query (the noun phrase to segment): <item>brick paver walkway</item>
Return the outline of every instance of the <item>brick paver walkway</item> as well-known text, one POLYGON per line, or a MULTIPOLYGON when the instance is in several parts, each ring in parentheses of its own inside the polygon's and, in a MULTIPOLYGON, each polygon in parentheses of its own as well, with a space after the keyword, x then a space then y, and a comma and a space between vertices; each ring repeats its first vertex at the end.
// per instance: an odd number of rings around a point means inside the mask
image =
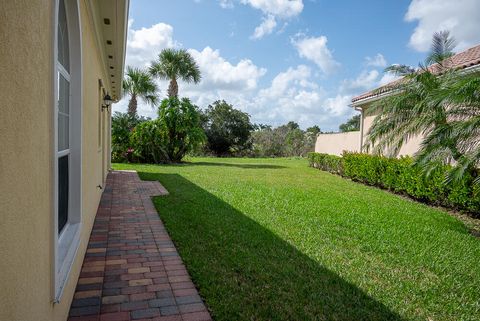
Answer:
POLYGON ((169 194, 158 182, 141 181, 136 172, 115 171, 108 174, 107 183, 98 210, 73 301, 70 310, 69 321, 109 321, 144 320, 173 321, 196 321, 211 320, 210 316, 158 215, 151 200, 151 196, 169 194))

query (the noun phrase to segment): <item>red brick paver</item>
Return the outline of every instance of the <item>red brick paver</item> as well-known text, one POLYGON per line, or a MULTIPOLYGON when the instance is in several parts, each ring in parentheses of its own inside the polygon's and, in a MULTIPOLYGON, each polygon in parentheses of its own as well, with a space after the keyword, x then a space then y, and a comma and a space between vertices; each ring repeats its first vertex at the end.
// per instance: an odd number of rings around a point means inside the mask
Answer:
POLYGON ((152 196, 169 194, 159 182, 141 181, 136 172, 124 171, 112 171, 107 178, 107 183, 97 213, 72 304, 68 321, 128 321, 132 320, 183 321, 201 321, 212 320, 158 215, 151 200, 152 196))

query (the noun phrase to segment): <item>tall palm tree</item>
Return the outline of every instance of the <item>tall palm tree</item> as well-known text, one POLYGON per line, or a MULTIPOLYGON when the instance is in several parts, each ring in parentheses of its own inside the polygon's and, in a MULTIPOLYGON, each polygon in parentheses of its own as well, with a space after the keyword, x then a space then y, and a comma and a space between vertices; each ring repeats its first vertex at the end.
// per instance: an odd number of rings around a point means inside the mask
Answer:
POLYGON ((445 84, 452 81, 457 72, 445 65, 445 60, 453 55, 454 43, 447 32, 434 33, 431 51, 424 64, 420 64, 418 70, 404 65, 393 65, 385 70, 404 77, 389 86, 388 90, 392 93, 376 102, 368 112, 377 115, 369 131, 365 146, 367 150, 371 149, 376 153, 385 153, 390 156, 396 156, 405 142, 422 133, 425 139, 418 154, 422 154, 427 146, 431 147, 436 144, 435 153, 441 152, 443 156, 457 159, 461 156, 453 142, 446 138, 451 130, 451 125, 448 120, 450 111, 444 99, 444 93, 445 84))
POLYGON ((168 91, 168 95, 170 98, 178 96, 178 85, 177 80, 180 79, 185 82, 190 83, 190 82, 197 83, 201 80, 201 74, 199 68, 194 59, 186 50, 182 49, 177 50, 175 49, 163 49, 159 55, 157 60, 152 62, 150 69, 150 73, 155 77, 170 81, 168 91))
POLYGON ((136 116, 137 112, 138 98, 142 99, 146 103, 154 107, 158 101, 157 90, 158 90, 157 86, 154 80, 149 73, 145 70, 128 66, 125 77, 122 84, 123 88, 123 94, 130 96, 128 107, 128 114, 132 116, 136 116))
POLYGON ((480 176, 477 176, 477 169, 480 164, 480 72, 470 73, 454 69, 449 58, 453 55, 454 40, 450 37, 448 32, 434 33, 431 50, 424 64, 416 70, 403 65, 398 65, 387 68, 387 71, 393 72, 404 77, 387 88, 393 93, 381 99, 372 105, 372 114, 378 114, 369 131, 365 147, 377 153, 386 153, 390 156, 396 156, 404 143, 412 137, 422 134, 423 138, 419 151, 415 155, 415 165, 419 166, 427 175, 438 166, 445 164, 454 164, 453 168, 446 177, 446 183, 459 180, 465 175, 471 175, 474 179, 475 186, 480 192, 480 176))

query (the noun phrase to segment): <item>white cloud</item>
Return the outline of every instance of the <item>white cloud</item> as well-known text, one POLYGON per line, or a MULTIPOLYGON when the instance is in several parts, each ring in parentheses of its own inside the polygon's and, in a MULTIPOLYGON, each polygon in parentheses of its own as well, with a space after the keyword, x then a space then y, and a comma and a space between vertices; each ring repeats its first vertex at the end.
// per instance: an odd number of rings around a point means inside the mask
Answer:
POLYGON ((266 69, 258 67, 250 59, 242 59, 235 65, 229 62, 219 54, 220 52, 209 47, 205 47, 201 52, 194 49, 189 49, 189 51, 199 66, 202 76, 201 84, 194 87, 209 90, 252 90, 256 88, 258 80, 266 73, 266 69))
POLYGON ((296 48, 300 57, 305 58, 314 62, 325 74, 330 74, 341 65, 336 61, 335 61, 331 52, 327 46, 327 42, 328 40, 326 36, 314 37, 307 37, 303 35, 297 35, 293 40, 292 38, 292 43, 296 48))
POLYGON ((423 52, 427 51, 430 47, 432 36, 434 32, 445 30, 449 30, 456 39, 458 43, 456 50, 462 50, 479 43, 480 41, 479 23, 480 19, 480 1, 476 0, 412 0, 404 19, 409 22, 414 22, 418 21, 418 24, 410 38, 409 44, 413 49, 423 52))
POLYGON ((311 74, 310 68, 304 65, 300 65, 295 68, 290 67, 287 71, 279 73, 272 81, 271 86, 268 88, 260 90, 259 96, 277 99, 282 96, 290 94, 286 91, 293 90, 298 87, 307 88, 317 88, 316 84, 309 81, 311 74))
POLYGON ((267 123, 275 125, 280 125, 292 120, 298 122, 303 128, 317 124, 324 130, 336 130, 339 124, 354 112, 349 106, 351 96, 345 95, 327 96, 327 93, 312 80, 312 71, 308 66, 300 65, 294 68, 292 66, 285 71, 281 72, 272 80, 271 85, 258 91, 245 106, 246 110, 251 114, 254 122, 267 123))
POLYGON ((401 77, 392 73, 384 73, 382 77, 378 82, 378 86, 382 86, 394 81, 400 78, 402 78, 401 77))
MULTIPOLYGON (((236 0, 245 5, 248 5, 253 8, 261 11, 264 14, 262 23, 256 27, 254 32, 250 38, 253 39, 260 39, 265 36, 271 34, 277 26, 277 20, 286 20, 297 16, 302 12, 304 7, 303 0, 236 0)), ((234 0, 218 0, 219 4, 222 8, 234 8, 234 0)), ((283 24, 284 29, 288 24, 283 24)))
POLYGON ((299 15, 303 10, 304 6, 302 0, 241 0, 242 4, 247 4, 256 9, 261 10, 264 14, 269 15, 273 15, 282 18, 290 18, 299 15))
POLYGON ((380 74, 377 70, 372 70, 368 71, 364 70, 354 79, 348 79, 343 81, 340 87, 340 91, 343 93, 356 94, 362 91, 370 90, 378 85, 378 78, 380 74))
POLYGON ((338 94, 340 95, 326 99, 325 104, 324 103, 325 108, 329 113, 330 115, 340 117, 338 116, 343 116, 351 114, 353 109, 348 106, 350 105, 352 96, 350 95, 342 95, 338 94))
POLYGON ((176 47, 179 45, 173 39, 173 26, 163 23, 158 23, 148 28, 143 27, 140 29, 136 30, 132 28, 134 20, 129 20, 128 27, 127 52, 126 59, 126 65, 141 67, 147 66, 151 61, 155 59, 158 54, 162 49, 176 47))
POLYGON ((263 18, 263 22, 257 27, 255 29, 254 34, 250 37, 253 39, 259 39, 266 35, 271 34, 277 25, 277 23, 274 16, 272 15, 267 15, 269 16, 263 18))
POLYGON ((387 66, 387 62, 383 55, 379 53, 373 57, 366 57, 365 59, 367 67, 368 66, 375 67, 384 68, 387 66))

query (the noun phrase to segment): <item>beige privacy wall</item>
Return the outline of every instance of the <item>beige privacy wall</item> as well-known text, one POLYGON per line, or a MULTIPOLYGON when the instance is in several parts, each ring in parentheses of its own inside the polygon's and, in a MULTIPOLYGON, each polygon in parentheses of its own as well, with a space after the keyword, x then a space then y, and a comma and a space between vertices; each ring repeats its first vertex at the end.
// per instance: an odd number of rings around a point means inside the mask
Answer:
POLYGON ((354 131, 352 132, 338 133, 322 134, 318 134, 315 147, 315 152, 319 153, 323 153, 340 156, 343 151, 347 151, 360 152, 360 131, 354 131))
MULTIPOLYGON (((423 137, 421 135, 413 137, 409 140, 402 146, 398 155, 399 156, 412 156, 417 152, 420 147, 421 142, 423 137)), ((362 144, 364 145, 367 140, 368 134, 368 132, 376 116, 365 116, 363 117, 362 117, 364 132, 362 144)), ((385 154, 388 155, 387 151, 385 154)))

